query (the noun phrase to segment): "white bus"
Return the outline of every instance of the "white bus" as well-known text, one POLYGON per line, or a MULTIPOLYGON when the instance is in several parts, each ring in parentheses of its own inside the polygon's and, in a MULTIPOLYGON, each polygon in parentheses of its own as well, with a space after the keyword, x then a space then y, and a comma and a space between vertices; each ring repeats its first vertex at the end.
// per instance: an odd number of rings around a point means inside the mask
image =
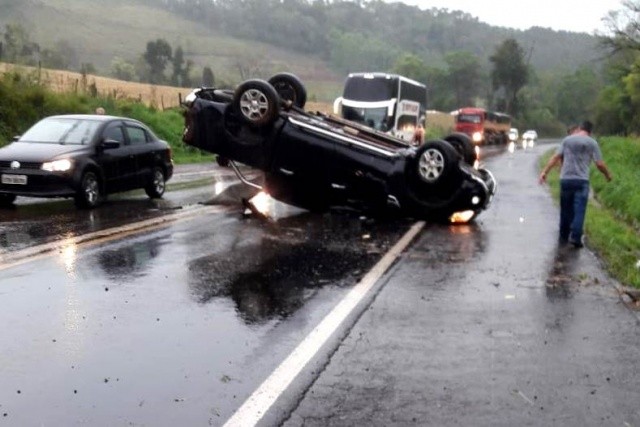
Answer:
POLYGON ((426 118, 427 94, 426 85, 399 75, 375 72, 373 73, 352 73, 348 75, 344 86, 343 95, 334 101, 334 113, 348 120, 354 121, 405 140, 412 140, 416 127, 426 118))

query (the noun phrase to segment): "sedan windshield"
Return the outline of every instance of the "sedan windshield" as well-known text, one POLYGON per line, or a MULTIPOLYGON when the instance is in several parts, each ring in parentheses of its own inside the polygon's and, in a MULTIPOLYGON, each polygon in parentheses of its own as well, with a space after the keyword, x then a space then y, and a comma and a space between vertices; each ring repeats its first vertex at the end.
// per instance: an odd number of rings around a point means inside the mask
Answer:
POLYGON ((44 119, 37 123, 21 136, 19 142, 51 143, 72 144, 84 145, 89 143, 102 122, 88 119, 66 118, 57 118, 53 117, 44 119))

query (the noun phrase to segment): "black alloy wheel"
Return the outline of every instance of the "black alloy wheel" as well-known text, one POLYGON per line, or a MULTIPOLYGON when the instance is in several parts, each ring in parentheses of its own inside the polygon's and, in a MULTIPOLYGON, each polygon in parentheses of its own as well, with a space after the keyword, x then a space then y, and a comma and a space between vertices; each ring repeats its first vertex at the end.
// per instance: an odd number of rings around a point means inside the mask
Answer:
POLYGON ((12 205, 16 199, 18 197, 14 194, 0 194, 0 206, 6 207, 12 205))
POLYGON ((83 174, 80 187, 75 196, 75 202, 77 207, 82 208, 89 208, 89 209, 97 207, 101 202, 102 197, 100 183, 95 173, 91 171, 88 171, 83 174))
POLYGON ((163 170, 159 167, 154 167, 152 173, 152 178, 150 184, 145 187, 145 191, 149 198, 155 199, 156 198, 161 198, 164 193, 166 189, 166 183, 165 176, 163 170))

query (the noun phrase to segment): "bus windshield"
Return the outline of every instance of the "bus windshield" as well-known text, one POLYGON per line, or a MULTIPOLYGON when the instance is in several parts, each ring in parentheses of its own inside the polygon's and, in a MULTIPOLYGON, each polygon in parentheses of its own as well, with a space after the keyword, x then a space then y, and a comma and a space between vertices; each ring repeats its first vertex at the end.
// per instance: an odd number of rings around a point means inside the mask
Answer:
POLYGON ((385 132, 390 129, 389 125, 387 122, 388 119, 386 107, 378 108, 358 108, 346 106, 343 106, 342 114, 345 119, 360 123, 377 130, 385 132))
POLYGON ((383 101, 397 98, 398 92, 397 80, 385 78, 369 78, 357 76, 352 76, 346 81, 343 93, 345 99, 369 102, 383 101))

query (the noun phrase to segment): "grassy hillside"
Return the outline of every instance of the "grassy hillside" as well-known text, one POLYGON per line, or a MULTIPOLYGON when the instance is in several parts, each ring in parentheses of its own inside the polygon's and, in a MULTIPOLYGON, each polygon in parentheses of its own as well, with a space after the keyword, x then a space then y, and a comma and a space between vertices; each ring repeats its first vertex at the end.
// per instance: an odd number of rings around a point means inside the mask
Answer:
POLYGON ((308 86, 310 99, 331 101, 339 94, 344 77, 331 71, 320 59, 287 51, 259 42, 236 39, 217 33, 214 29, 195 24, 162 10, 122 0, 106 0, 99 2, 80 0, 22 0, 20 7, 1 6, 0 26, 4 27, 8 23, 20 23, 28 30, 32 40, 40 44, 42 48, 49 48, 62 39, 70 42, 82 63, 92 63, 101 74, 105 75, 109 72, 111 60, 117 56, 133 62, 145 51, 147 42, 161 38, 167 40, 172 47, 182 46, 186 57, 195 62, 195 69, 201 70, 203 66, 211 66, 218 81, 237 82, 239 78, 238 64, 251 65, 261 77, 266 78, 278 71, 286 70, 299 75, 308 86))

